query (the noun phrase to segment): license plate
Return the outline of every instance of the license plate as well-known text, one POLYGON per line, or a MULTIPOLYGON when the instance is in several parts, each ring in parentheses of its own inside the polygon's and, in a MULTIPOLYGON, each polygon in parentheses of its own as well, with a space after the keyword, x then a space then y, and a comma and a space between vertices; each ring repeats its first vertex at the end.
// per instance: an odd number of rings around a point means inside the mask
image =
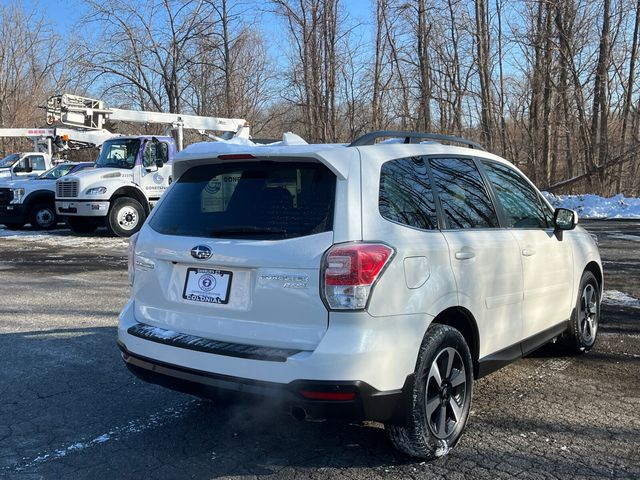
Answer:
POLYGON ((188 300, 207 303, 224 304, 228 304, 232 277, 232 272, 214 269, 198 268, 188 268, 185 283, 183 294, 183 298, 188 300))
POLYGON ((68 209, 69 207, 69 203, 65 202, 62 203, 62 208, 64 209, 68 209))

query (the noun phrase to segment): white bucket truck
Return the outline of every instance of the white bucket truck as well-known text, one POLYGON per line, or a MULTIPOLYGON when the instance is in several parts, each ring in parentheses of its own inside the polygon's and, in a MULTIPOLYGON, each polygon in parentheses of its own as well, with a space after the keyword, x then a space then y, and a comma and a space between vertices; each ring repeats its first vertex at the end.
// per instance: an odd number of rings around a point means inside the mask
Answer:
POLYGON ((172 136, 120 136, 103 142, 96 168, 60 178, 56 184, 56 214, 66 216, 69 227, 76 233, 90 233, 104 224, 111 234, 128 238, 140 229, 153 206, 172 181, 172 163, 175 153, 182 149, 183 129, 194 129, 203 134, 208 131, 224 132, 223 138, 239 137, 248 138, 249 130, 245 120, 117 109, 106 109, 103 101, 66 94, 52 97, 47 104, 48 123, 59 123, 85 129, 102 129, 106 120, 166 125, 176 131, 177 142, 172 136))

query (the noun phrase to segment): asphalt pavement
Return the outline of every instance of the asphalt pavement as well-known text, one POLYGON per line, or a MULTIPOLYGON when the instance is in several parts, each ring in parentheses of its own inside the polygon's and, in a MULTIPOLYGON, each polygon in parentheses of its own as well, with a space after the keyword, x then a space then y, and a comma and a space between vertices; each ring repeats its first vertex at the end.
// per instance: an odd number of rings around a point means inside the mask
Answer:
POLYGON ((434 462, 420 462, 394 451, 378 423, 298 422, 276 406, 263 402, 228 406, 205 402, 138 381, 125 369, 115 343, 117 314, 127 299, 126 241, 96 235, 78 238, 62 230, 39 236, 26 231, 19 237, 0 229, 0 479, 139 479, 207 478, 315 479, 440 478, 451 479, 640 479, 640 305, 627 298, 640 298, 640 221, 591 221, 584 225, 598 236, 605 267, 605 288, 613 299, 603 306, 601 327, 596 347, 586 355, 564 356, 551 346, 476 382, 469 425, 458 446, 446 456, 434 462))

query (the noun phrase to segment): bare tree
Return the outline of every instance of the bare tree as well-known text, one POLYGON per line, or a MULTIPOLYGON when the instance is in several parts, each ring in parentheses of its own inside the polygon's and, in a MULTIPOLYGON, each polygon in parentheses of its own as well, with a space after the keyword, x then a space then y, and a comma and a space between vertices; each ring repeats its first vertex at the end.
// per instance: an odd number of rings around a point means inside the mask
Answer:
MULTIPOLYGON (((71 85, 78 72, 66 62, 68 50, 63 46, 62 39, 55 34, 53 27, 46 22, 44 16, 34 11, 28 12, 18 3, 0 5, 0 126, 7 127, 42 126, 46 122, 43 113, 38 107, 46 102, 47 98, 59 89, 71 85)), ((13 149, 26 143, 14 140, 2 139, 2 150, 13 149)))
POLYGON ((477 62, 478 74, 480 86, 481 110, 480 128, 484 143, 491 149, 493 145, 494 130, 493 125, 493 106, 492 85, 490 73, 491 69, 490 58, 489 14, 485 0, 475 0, 475 7, 477 62))
POLYGON ((223 0, 216 2, 209 2, 213 16, 210 27, 195 40, 188 69, 188 85, 183 92, 184 100, 195 113, 202 115, 217 115, 236 118, 240 117, 249 119, 257 133, 263 126, 259 118, 265 106, 271 99, 270 81, 273 76, 268 62, 265 41, 262 35, 248 24, 245 18, 247 12, 238 4, 223 0))
POLYGON ((591 173, 595 168, 596 164, 603 165, 606 161, 608 149, 607 141, 608 137, 607 125, 609 113, 608 110, 609 106, 607 94, 608 69, 610 50, 610 0, 603 0, 603 11, 602 30, 600 38, 598 54, 598 60, 595 74, 593 94, 593 104, 591 122, 591 140, 592 154, 588 166, 589 169, 587 173, 591 173))
MULTIPOLYGON (((622 124, 620 137, 621 153, 626 147, 626 143, 629 126, 629 122, 632 106, 636 71, 636 66, 638 47, 638 41, 640 26, 640 0, 637 0, 635 8, 635 17, 629 57, 629 65, 626 85, 624 87, 625 92, 624 97, 624 102, 622 110, 622 124)), ((623 167, 624 163, 620 162, 617 173, 616 185, 615 190, 619 192, 622 190, 623 182, 623 167)), ((633 131, 634 140, 637 142, 637 132, 633 131)))
POLYGON ((189 84, 188 68, 194 60, 192 54, 197 40, 209 30, 215 22, 209 4, 194 0, 186 0, 177 5, 167 0, 146 0, 134 3, 124 0, 116 0, 106 3, 96 0, 88 0, 89 12, 85 21, 102 32, 98 40, 87 45, 86 60, 97 81, 105 86, 106 90, 143 109, 166 110, 172 113, 180 113, 183 105, 182 93, 189 84))
POLYGON ((301 110, 303 127, 308 138, 315 141, 337 141, 336 123, 337 119, 336 89, 338 85, 336 75, 339 54, 336 50, 337 40, 341 34, 339 0, 299 0, 295 2, 280 0, 273 0, 276 14, 285 20, 293 47, 291 53, 289 71, 287 75, 289 84, 295 95, 286 99, 301 110))

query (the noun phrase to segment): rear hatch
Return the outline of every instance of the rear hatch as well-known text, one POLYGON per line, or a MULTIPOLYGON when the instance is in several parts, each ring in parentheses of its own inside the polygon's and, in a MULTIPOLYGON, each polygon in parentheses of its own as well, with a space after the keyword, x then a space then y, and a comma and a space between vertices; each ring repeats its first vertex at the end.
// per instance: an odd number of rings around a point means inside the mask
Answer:
POLYGON ((262 161, 255 159, 194 166, 183 174, 169 190, 149 220, 149 227, 143 230, 136 249, 136 277, 134 292, 137 320, 170 331, 227 342, 313 351, 327 329, 328 313, 320 296, 319 271, 323 253, 334 243, 333 224, 336 184, 336 175, 320 162, 309 159, 262 161))

